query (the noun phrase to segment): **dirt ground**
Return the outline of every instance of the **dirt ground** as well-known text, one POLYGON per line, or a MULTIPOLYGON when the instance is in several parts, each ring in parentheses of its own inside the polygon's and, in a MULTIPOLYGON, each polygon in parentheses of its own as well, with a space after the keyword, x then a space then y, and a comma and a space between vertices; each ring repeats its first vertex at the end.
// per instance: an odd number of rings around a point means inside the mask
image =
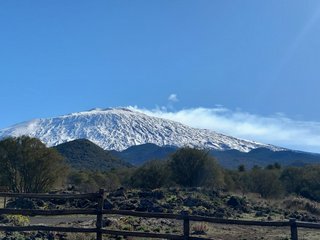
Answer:
MULTIPOLYGON (((213 224, 208 224, 209 229, 207 235, 202 235, 202 236, 210 239, 219 240, 260 240, 264 239, 267 240, 290 240, 290 227, 261 227, 243 226, 235 225, 213 224)), ((313 230, 298 228, 298 232, 299 240, 320 240, 320 230, 313 230)))
MULTIPOLYGON (((202 235, 191 235, 216 240, 264 240, 290 240, 290 227, 262 227, 244 226, 236 225, 214 224, 204 223, 207 228, 206 234, 202 235)), ((75 216, 49 217, 40 217, 30 217, 30 224, 59 225, 68 225, 89 226, 95 224, 95 216, 75 216)), ((298 232, 299 240, 320 240, 320 230, 314 230, 308 229, 298 228, 298 232)), ((192 233, 195 225, 200 223, 191 222, 191 226, 190 228, 192 233)), ((177 227, 182 230, 182 226, 180 221, 175 223, 177 227)), ((129 238, 132 239, 142 239, 140 238, 129 238)))
POLYGON ((30 225, 57 225, 70 223, 79 222, 89 222, 95 220, 95 216, 74 216, 70 215, 72 216, 52 216, 54 217, 40 216, 30 217, 30 225))

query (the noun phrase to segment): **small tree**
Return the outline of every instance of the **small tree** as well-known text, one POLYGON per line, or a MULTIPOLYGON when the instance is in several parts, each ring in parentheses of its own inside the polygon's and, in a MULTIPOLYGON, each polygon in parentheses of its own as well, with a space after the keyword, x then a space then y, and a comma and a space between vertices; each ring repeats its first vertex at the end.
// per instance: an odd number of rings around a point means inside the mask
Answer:
POLYGON ((318 202, 320 201, 320 165, 308 165, 310 166, 305 166, 303 169, 302 188, 301 187, 300 193, 302 196, 318 202))
POLYGON ((171 158, 170 164, 173 180, 177 183, 181 185, 186 187, 203 186, 222 186, 223 182, 222 172, 220 168, 213 157, 209 156, 209 152, 204 150, 195 149, 187 147, 180 149, 173 154, 171 158))
POLYGON ((280 178, 280 180, 288 193, 293 193, 300 194, 301 188, 302 190, 303 179, 304 173, 303 168, 299 167, 286 167, 282 172, 280 178))
POLYGON ((0 141, 0 162, 1 166, 0 171, 0 178, 1 184, 7 186, 14 192, 43 192, 47 191, 55 185, 63 180, 67 169, 63 162, 63 159, 56 150, 47 147, 39 140, 35 138, 32 138, 25 136, 15 138, 10 137, 0 141))
POLYGON ((279 171, 267 169, 254 169, 250 172, 249 177, 250 179, 249 188, 252 192, 259 193, 263 198, 267 198, 278 197, 285 192, 283 192, 283 187, 279 179, 280 175, 279 171))
POLYGON ((131 183, 133 187, 146 188, 154 189, 157 188, 163 187, 168 184, 170 174, 168 168, 167 161, 161 160, 153 160, 146 163, 137 169, 136 169, 131 178, 131 183))
POLYGON ((307 198, 312 199, 310 200, 320 201, 320 165, 308 165, 310 166, 298 167, 288 167, 283 171, 280 179, 284 185, 287 192, 290 193, 295 193, 307 198))

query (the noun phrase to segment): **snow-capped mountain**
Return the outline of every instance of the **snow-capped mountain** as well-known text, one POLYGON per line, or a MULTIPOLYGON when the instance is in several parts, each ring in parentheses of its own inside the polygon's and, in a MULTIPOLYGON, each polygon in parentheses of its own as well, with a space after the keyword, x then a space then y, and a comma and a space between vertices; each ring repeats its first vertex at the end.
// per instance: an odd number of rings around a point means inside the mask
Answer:
POLYGON ((37 119, 22 123, 0 130, 0 138, 8 136, 17 136, 26 135, 38 138, 49 146, 53 146, 76 139, 84 138, 93 142, 104 149, 121 151, 135 145, 148 143, 152 143, 160 146, 169 145, 180 147, 185 146, 222 150, 235 149, 243 152, 247 152, 258 147, 263 147, 275 150, 283 150, 276 147, 251 141, 243 140, 221 134, 208 130, 192 128, 177 122, 160 118, 149 116, 143 113, 123 108, 110 108, 108 109, 96 109, 88 111, 70 114, 52 118, 41 119, 37 119))

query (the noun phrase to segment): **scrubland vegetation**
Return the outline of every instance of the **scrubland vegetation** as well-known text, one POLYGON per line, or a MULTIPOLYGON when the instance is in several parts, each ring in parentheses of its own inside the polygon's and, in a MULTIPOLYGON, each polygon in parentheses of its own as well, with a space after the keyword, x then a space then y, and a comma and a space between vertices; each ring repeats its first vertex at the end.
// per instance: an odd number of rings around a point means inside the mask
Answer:
POLYGON ((174 187, 202 187, 225 191, 237 192, 243 194, 254 193, 258 194, 263 198, 277 198, 290 195, 301 196, 314 201, 320 201, 320 165, 309 165, 298 167, 281 167, 281 163, 272 163, 272 159, 269 160, 271 164, 263 168, 258 166, 248 169, 241 164, 237 170, 223 169, 214 158, 210 156, 206 150, 193 149, 187 147, 179 149, 166 160, 151 160, 139 167, 118 168, 103 172, 101 171, 77 170, 67 166, 63 159, 55 149, 48 148, 37 139, 24 136, 17 138, 8 138, 0 141, 0 184, 15 192, 46 192, 58 187, 73 185, 78 191, 85 192, 97 191, 100 187, 110 191, 120 187, 152 189, 174 187))
MULTIPOLYGON (((187 210, 190 214, 226 218, 236 218, 270 220, 294 218, 305 221, 320 222, 320 165, 309 165, 298 167, 282 167, 280 163, 272 163, 265 167, 255 166, 248 170, 243 164, 234 170, 222 168, 214 158, 209 155, 207 151, 187 147, 179 149, 165 160, 151 160, 139 167, 125 167, 117 168, 106 171, 74 169, 63 161, 63 159, 55 149, 48 148, 37 139, 26 137, 8 138, 0 141, 0 185, 14 192, 47 192, 59 189, 67 189, 78 192, 95 192, 100 188, 104 188, 108 193, 104 207, 126 210, 177 213, 187 210)), ((171 232, 176 230, 176 223, 166 222, 161 224, 148 222, 141 219, 124 218, 107 220, 110 228, 140 231, 171 232)), ((223 232, 227 229, 231 239, 239 235, 228 226, 215 226, 215 231, 208 225, 194 224, 191 230, 197 234, 211 234, 215 237, 226 236, 223 232)), ((20 204, 34 208, 57 208, 58 202, 36 202, 32 201, 26 202, 13 201, 8 203, 8 207, 15 207, 20 204)), ((79 202, 62 203, 67 207, 95 207, 94 203, 89 201, 79 202)), ((253 230, 257 236, 265 236, 263 232, 253 230)), ((19 220, 10 218, 5 220, 13 223, 19 220)), ((277 235, 285 236, 282 232, 277 235)))
POLYGON ((310 165, 299 167, 288 167, 282 168, 279 163, 271 164, 264 168, 256 166, 251 169, 247 169, 243 166, 239 166, 237 170, 224 169, 220 167, 216 160, 208 155, 205 150, 200 150, 188 148, 182 148, 172 155, 170 159, 164 160, 152 160, 137 168, 117 169, 106 172, 74 171, 69 174, 68 180, 69 184, 76 186, 80 191, 97 190, 100 186, 108 190, 113 190, 121 186, 129 188, 144 188, 151 189, 171 187, 199 187, 212 188, 224 191, 237 192, 242 194, 255 193, 259 195, 263 198, 282 198, 289 195, 301 196, 314 201, 320 201, 320 165, 310 165))

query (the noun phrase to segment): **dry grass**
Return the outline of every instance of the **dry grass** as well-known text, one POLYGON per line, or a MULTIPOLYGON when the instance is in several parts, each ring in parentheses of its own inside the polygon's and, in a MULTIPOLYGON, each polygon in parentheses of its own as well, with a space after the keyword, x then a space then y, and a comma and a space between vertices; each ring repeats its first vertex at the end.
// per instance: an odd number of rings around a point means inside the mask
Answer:
POLYGON ((320 204, 316 202, 304 198, 298 197, 293 197, 291 196, 283 200, 283 206, 284 208, 296 211, 306 211, 312 214, 319 215, 320 215, 320 204))
MULTIPOLYGON (((2 197, 0 197, 0 208, 3 208, 4 206, 4 198, 2 197)), ((7 198, 7 200, 8 200, 8 199, 7 198)))
MULTIPOLYGON (((264 227, 244 226, 236 225, 214 224, 207 224, 207 231, 205 236, 201 235, 192 235, 195 236, 204 237, 209 239, 222 240, 263 240, 261 239, 268 240, 290 240, 290 227, 264 227)), ((299 228, 298 230, 299 240, 320 240, 320 230, 315 230, 299 228)))
POLYGON ((94 240, 96 239, 96 235, 91 233, 69 233, 65 235, 68 240, 94 240))

